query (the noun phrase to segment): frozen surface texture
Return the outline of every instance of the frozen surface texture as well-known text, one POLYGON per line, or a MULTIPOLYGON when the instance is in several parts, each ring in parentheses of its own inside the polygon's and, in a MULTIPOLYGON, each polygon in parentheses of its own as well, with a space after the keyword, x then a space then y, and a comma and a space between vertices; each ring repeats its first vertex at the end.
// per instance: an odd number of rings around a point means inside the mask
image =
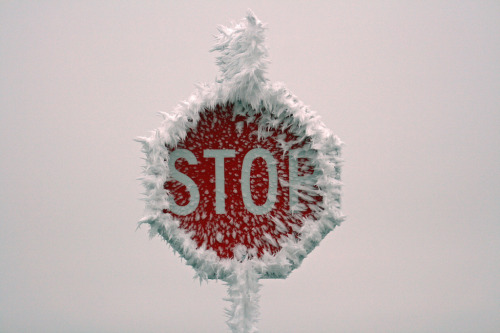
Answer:
POLYGON ((285 278, 328 233, 343 220, 340 205, 341 184, 340 177, 342 142, 326 128, 317 115, 294 96, 280 83, 271 84, 264 75, 268 60, 263 24, 250 11, 245 19, 231 27, 221 27, 214 50, 221 52, 217 62, 220 68, 220 77, 214 83, 198 85, 194 93, 171 113, 163 113, 164 121, 149 137, 138 138, 147 159, 142 180, 146 190, 146 215, 139 223, 150 225, 150 236, 160 235, 195 269, 200 279, 214 278, 226 279, 233 275, 236 265, 252 262, 252 268, 261 278, 285 278), (256 149, 256 155, 245 162, 250 151, 256 149))

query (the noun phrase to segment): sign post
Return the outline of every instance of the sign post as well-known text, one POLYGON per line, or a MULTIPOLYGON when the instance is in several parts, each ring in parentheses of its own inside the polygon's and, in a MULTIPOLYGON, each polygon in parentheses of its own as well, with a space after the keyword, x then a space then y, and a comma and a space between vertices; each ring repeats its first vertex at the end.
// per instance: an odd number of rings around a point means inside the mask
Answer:
POLYGON ((232 27, 221 27, 214 50, 222 54, 216 59, 222 75, 213 84, 200 85, 187 101, 180 104, 172 114, 165 114, 163 124, 148 138, 140 138, 146 158, 143 181, 146 191, 146 215, 139 223, 150 225, 150 234, 162 236, 195 270, 199 279, 223 279, 228 286, 228 299, 232 306, 226 311, 229 317, 228 324, 233 332, 257 332, 259 278, 286 278, 335 226, 344 219, 340 209, 340 195, 341 141, 326 128, 317 115, 295 97, 281 84, 271 84, 264 75, 268 61, 263 24, 250 11, 244 20, 232 27))

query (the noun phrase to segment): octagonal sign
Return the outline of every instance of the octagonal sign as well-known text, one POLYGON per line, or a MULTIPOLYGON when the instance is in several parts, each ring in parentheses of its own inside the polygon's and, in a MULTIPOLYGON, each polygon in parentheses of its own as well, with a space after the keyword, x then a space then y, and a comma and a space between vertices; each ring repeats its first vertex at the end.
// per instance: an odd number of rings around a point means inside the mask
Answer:
POLYGON ((201 85, 186 102, 181 103, 172 114, 164 114, 164 123, 148 138, 140 138, 147 158, 143 180, 146 190, 146 215, 141 222, 151 225, 151 235, 159 234, 193 267, 201 278, 224 278, 230 275, 238 263, 252 262, 252 269, 258 273, 260 278, 285 278, 303 259, 343 218, 340 209, 340 155, 341 141, 326 128, 317 115, 296 98, 281 84, 272 84, 263 76, 267 58, 262 25, 252 14, 243 23, 231 28, 222 27, 215 50, 221 51, 218 61, 221 71, 221 78, 212 84, 201 85))

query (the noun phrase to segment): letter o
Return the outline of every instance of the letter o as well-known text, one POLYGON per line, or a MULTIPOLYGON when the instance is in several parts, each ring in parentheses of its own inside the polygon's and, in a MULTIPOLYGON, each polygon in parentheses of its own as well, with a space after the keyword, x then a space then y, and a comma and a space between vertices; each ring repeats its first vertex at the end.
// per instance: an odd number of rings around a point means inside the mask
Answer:
POLYGON ((248 152, 244 158, 241 175, 241 186, 243 201, 247 210, 256 215, 262 215, 268 213, 273 209, 277 196, 277 171, 276 162, 273 156, 268 150, 261 148, 255 148, 248 152), (251 167, 254 160, 259 157, 264 159, 267 165, 269 185, 266 201, 264 205, 258 206, 253 201, 250 188, 251 167))

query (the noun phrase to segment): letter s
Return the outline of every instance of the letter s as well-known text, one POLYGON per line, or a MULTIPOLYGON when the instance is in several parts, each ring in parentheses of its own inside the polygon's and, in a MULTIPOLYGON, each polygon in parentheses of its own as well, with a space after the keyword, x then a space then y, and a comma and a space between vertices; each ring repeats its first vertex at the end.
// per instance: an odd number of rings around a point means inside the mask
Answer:
POLYGON ((197 186, 191 178, 177 170, 175 167, 175 163, 177 159, 182 158, 186 159, 189 164, 193 165, 198 163, 198 162, 194 154, 188 150, 184 149, 177 149, 169 153, 168 165, 171 177, 176 180, 185 185, 190 194, 190 200, 188 204, 184 206, 180 206, 176 204, 174 199, 172 195, 169 196, 169 210, 175 214, 184 216, 189 214, 195 211, 199 203, 200 199, 199 191, 197 186))

